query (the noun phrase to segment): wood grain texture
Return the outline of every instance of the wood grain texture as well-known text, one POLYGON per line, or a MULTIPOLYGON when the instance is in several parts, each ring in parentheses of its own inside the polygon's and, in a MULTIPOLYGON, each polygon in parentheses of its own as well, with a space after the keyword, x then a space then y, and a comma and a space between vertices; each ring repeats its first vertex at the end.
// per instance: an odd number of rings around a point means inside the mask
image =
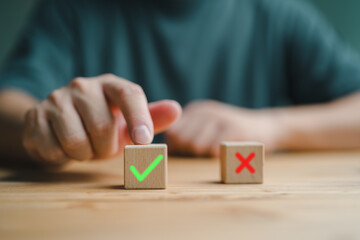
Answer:
POLYGON ((129 145, 125 146, 124 157, 124 185, 125 189, 165 189, 167 182, 167 144, 152 144, 150 145, 129 145), (134 175, 130 168, 131 164, 134 166, 141 175, 149 166, 159 155, 163 155, 163 159, 161 161, 151 172, 144 180, 140 182, 134 175))
POLYGON ((220 146, 220 158, 221 174, 221 178, 224 183, 263 183, 263 174, 264 156, 265 158, 264 150, 264 146, 262 143, 254 142, 222 142, 220 146), (256 154, 248 164, 255 170, 253 174, 250 172, 245 163, 241 162, 236 156, 236 153, 240 153, 245 160, 252 153, 256 154), (238 173, 236 171, 236 169, 243 164, 244 168, 238 173))
POLYGON ((169 158, 168 186, 166 190, 124 190, 123 179, 123 159, 119 158, 109 161, 93 162, 75 162, 62 171, 50 173, 27 169, 17 171, 0 169, 0 238, 5 240, 18 239, 36 240, 41 239, 75 239, 79 240, 108 239, 154 239, 158 240, 203 239, 236 239, 349 240, 360 239, 360 151, 358 152, 312 152, 282 153, 267 155, 265 168, 266 180, 263 184, 220 184, 219 159, 169 158))

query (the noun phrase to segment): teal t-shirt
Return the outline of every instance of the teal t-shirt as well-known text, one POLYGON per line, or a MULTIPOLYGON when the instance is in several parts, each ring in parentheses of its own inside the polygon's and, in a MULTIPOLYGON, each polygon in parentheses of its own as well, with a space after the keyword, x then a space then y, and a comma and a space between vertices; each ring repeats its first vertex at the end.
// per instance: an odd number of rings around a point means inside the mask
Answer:
POLYGON ((0 82, 0 88, 15 87, 26 91, 39 99, 43 99, 53 90, 67 84, 77 76, 91 77, 105 73, 112 73, 137 83, 143 87, 149 101, 153 101, 167 98, 179 101, 183 105, 195 99, 213 99, 243 107, 257 108, 323 102, 360 90, 360 60, 358 55, 341 40, 331 26, 310 6, 303 2, 284 0, 132 0, 125 1, 116 0, 47 0, 42 2, 31 23, 20 40, 14 54, 4 69, 0 82))

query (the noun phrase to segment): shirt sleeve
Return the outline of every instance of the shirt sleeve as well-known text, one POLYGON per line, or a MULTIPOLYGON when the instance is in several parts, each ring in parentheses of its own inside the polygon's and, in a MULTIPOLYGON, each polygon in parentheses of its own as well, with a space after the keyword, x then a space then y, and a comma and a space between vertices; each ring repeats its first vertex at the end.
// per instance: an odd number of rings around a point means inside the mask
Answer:
POLYGON ((338 34, 314 8, 304 3, 296 3, 288 10, 286 19, 286 38, 285 42, 288 74, 291 98, 295 104, 305 104, 329 101, 360 90, 360 59, 358 54, 340 38, 338 34))
POLYGON ((67 84, 72 79, 74 74, 73 37, 73 30, 71 25, 72 19, 70 6, 63 1, 45 0, 39 7, 34 17, 16 46, 14 53, 6 63, 4 68, 0 77, 0 90, 7 88, 15 88, 20 89, 30 94, 39 99, 43 99, 53 90, 67 84))

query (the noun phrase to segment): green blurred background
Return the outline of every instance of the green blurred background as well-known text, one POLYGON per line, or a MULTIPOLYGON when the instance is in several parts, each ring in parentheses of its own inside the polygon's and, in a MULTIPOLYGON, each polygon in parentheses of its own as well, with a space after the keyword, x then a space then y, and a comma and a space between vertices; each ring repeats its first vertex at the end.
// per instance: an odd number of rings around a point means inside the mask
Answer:
MULTIPOLYGON (((360 23, 360 16, 359 12, 360 8, 360 0, 308 0, 314 4, 325 16, 333 25, 342 37, 355 49, 360 53, 360 31, 357 24, 360 23)), ((0 68, 13 47, 15 42, 28 20, 39 0, 1 0, 0 3, 0 68)), ((305 0, 299 0, 302 1, 307 1, 305 0)))

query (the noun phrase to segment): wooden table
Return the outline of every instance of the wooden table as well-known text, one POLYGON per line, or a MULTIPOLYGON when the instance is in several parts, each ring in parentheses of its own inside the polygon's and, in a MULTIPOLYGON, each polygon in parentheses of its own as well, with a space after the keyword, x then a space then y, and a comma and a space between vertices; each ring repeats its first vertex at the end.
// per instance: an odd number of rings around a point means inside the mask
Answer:
POLYGON ((343 240, 360 239, 360 152, 315 152, 311 153, 284 153, 267 156, 265 168, 265 183, 258 185, 227 185, 219 183, 219 162, 215 159, 189 159, 169 158, 169 182, 167 190, 124 190, 122 159, 94 163, 76 163, 63 171, 55 173, 43 173, 32 170, 12 171, 0 170, 0 239, 143 239, 270 239, 318 239, 343 240))

